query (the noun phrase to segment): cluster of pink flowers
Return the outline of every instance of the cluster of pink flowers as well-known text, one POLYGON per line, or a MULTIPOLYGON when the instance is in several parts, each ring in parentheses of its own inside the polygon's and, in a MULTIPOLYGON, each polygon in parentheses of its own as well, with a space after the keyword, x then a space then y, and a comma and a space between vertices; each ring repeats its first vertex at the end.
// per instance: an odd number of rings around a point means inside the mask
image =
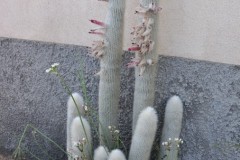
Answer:
POLYGON ((152 3, 148 5, 150 6, 144 7, 146 6, 140 6, 136 8, 135 14, 137 14, 142 17, 142 22, 133 28, 133 30, 131 33, 133 37, 132 40, 132 46, 127 50, 129 51, 133 51, 137 53, 136 58, 132 58, 130 63, 128 63, 128 67, 140 67, 140 74, 138 75, 142 75, 148 65, 153 65, 155 62, 151 59, 146 59, 145 56, 147 54, 151 51, 152 51, 155 43, 151 38, 151 33, 153 26, 152 26, 154 23, 154 19, 150 17, 152 17, 152 15, 156 14, 162 9, 155 4, 156 3, 152 3))
MULTIPOLYGON (((100 40, 98 41, 94 41, 92 45, 92 49, 91 56, 98 58, 101 58, 104 54, 104 50, 105 44, 104 40, 100 40)), ((107 25, 103 22, 96 20, 90 20, 90 22, 97 25, 98 27, 95 28, 90 30, 89 33, 90 34, 98 35, 103 36, 105 35, 105 31, 107 27, 107 25)))

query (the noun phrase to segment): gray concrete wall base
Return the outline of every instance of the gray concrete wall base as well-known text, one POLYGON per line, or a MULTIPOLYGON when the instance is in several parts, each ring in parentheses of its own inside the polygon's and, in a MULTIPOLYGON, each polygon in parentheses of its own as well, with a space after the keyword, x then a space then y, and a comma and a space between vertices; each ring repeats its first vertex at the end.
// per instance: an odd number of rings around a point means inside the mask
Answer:
MULTIPOLYGON (((30 123, 58 143, 61 147, 65 148, 66 131, 66 103, 68 96, 61 85, 59 80, 53 75, 46 74, 45 71, 53 62, 60 62, 59 70, 63 75, 72 91, 82 92, 76 73, 80 65, 80 58, 84 63, 84 70, 87 86, 87 91, 93 106, 97 111, 98 91, 98 77, 93 76, 99 69, 99 62, 95 60, 87 55, 88 51, 87 47, 50 43, 4 38, 0 38, 0 154, 6 155, 12 152, 16 146, 25 126, 30 123)), ((159 130, 157 134, 157 139, 159 139, 163 122, 165 105, 168 98, 173 95, 179 95, 183 101, 184 105, 184 116, 181 137, 184 141, 181 151, 180 156, 182 160, 239 160, 240 154, 240 67, 238 66, 173 57, 161 56, 159 60, 157 83, 155 91, 156 95, 155 107, 159 114, 159 130)), ((133 69, 127 69, 125 65, 127 64, 131 55, 130 53, 125 53, 122 71, 120 110, 119 115, 121 136, 129 149, 131 134, 131 123, 133 95, 134 89, 134 73, 133 69)), ((58 160, 66 158, 63 153, 38 135, 36 137, 39 143, 47 150, 48 154, 58 160)), ((30 132, 28 132, 23 145, 42 159, 47 159, 34 142, 30 132)))

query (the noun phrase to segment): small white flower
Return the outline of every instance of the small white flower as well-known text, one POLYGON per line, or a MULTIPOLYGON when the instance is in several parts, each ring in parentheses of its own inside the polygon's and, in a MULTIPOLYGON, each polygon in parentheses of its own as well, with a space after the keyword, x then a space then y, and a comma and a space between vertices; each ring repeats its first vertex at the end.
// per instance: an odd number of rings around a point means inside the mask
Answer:
POLYGON ((78 160, 79 158, 79 156, 77 155, 73 155, 74 160, 78 160))
POLYGON ((86 106, 84 106, 84 110, 87 111, 88 111, 88 107, 86 106))
POLYGON ((171 138, 167 139, 170 141, 171 141, 171 138))
POLYGON ((175 141, 179 141, 179 139, 177 138, 175 138, 175 141))
POLYGON ((50 73, 52 70, 52 68, 48 68, 46 71, 46 73, 50 73))
POLYGON ((147 59, 147 61, 146 61, 148 65, 153 65, 154 63, 155 62, 151 59, 147 59))
POLYGON ((76 148, 79 144, 79 142, 73 142, 73 144, 76 148))
POLYGON ((167 142, 163 142, 162 145, 165 146, 169 143, 167 142))
POLYGON ((50 66, 53 68, 59 66, 59 63, 54 63, 50 66))
POLYGON ((114 133, 119 134, 121 132, 119 130, 115 130, 114 133))
POLYGON ((33 130, 32 133, 34 135, 36 135, 37 131, 36 133, 36 130, 33 130))
POLYGON ((166 142, 163 142, 162 145, 164 146, 166 146, 170 143, 166 142))
POLYGON ((52 73, 57 74, 57 65, 58 67, 59 63, 53 63, 50 68, 49 67, 46 71, 46 73, 52 73))
POLYGON ((108 128, 110 131, 112 127, 110 126, 108 126, 108 128))

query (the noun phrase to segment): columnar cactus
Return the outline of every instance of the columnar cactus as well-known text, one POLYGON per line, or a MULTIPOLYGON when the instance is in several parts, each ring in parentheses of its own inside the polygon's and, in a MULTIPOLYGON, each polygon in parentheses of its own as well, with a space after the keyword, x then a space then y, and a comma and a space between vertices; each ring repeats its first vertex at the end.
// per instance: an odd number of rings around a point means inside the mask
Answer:
POLYGON ((155 109, 152 108, 152 107, 148 107, 142 111, 139 116, 132 140, 132 142, 129 155, 129 160, 148 160, 150 156, 151 150, 155 136, 157 128, 158 117, 157 116, 155 109))
POLYGON ((67 103, 67 150, 69 153, 71 149, 72 150, 71 132, 71 124, 74 118, 80 115, 78 115, 78 110, 79 108, 79 110, 82 114, 84 111, 83 107, 81 107, 85 104, 84 103, 83 99, 81 95, 77 93, 73 93, 71 98, 71 96, 70 96, 67 103), (75 105, 77 104, 77 106, 75 105), (78 109, 76 108, 78 107, 78 109), (75 103, 76 101, 76 104, 75 103))
POLYGON ((123 50, 122 52, 123 30, 123 25, 125 5, 125 0, 103 0, 109 2, 108 14, 105 23, 99 21, 93 20, 90 21, 100 27, 93 29, 88 33, 100 35, 105 40, 94 42, 93 46, 93 50, 92 55, 100 59, 100 66, 101 68, 98 74, 100 76, 99 91, 99 120, 101 124, 99 128, 100 128, 100 140, 101 144, 106 145, 107 140, 111 144, 112 140, 107 128, 110 126, 118 126, 118 109, 120 93, 120 69, 122 58, 123 50), (105 141, 102 134, 105 134, 107 138, 105 141))
POLYGON ((136 8, 135 13, 140 16, 141 22, 137 26, 133 27, 133 32, 131 33, 133 36, 132 44, 133 46, 129 48, 129 51, 135 51, 135 58, 132 59, 128 66, 131 67, 135 67, 135 87, 134 96, 133 117, 133 124, 132 126, 134 131, 136 124, 137 118, 139 114, 142 110, 148 106, 153 106, 155 93, 155 81, 156 73, 157 69, 158 55, 154 46, 154 45, 157 40, 157 13, 162 9, 158 5, 158 0, 140 0, 140 6, 136 8))
MULTIPOLYGON (((70 153, 82 159, 107 160, 126 160, 125 155, 118 149, 113 150, 113 137, 109 129, 118 127, 118 108, 120 93, 120 69, 122 58, 123 19, 124 19, 125 0, 98 0, 109 2, 109 8, 108 15, 105 22, 94 20, 89 21, 99 26, 91 30, 89 34, 100 35, 104 40, 94 41, 91 55, 100 59, 100 70, 97 74, 100 76, 99 91, 99 120, 100 142, 101 146, 96 149, 93 157, 91 148, 92 144, 90 124, 79 113, 84 113, 83 104, 83 100, 81 96, 75 93, 73 95, 75 101, 69 99, 68 105, 67 148, 70 153), (109 153, 108 148, 111 152, 109 153)), ((132 46, 128 50, 136 52, 135 56, 127 66, 136 68, 135 77, 136 77, 134 97, 133 116, 133 135, 132 142, 129 154, 129 160, 149 160, 151 151, 157 128, 158 119, 155 109, 146 106, 153 106, 154 98, 155 79, 157 69, 158 55, 154 46, 157 39, 157 14, 161 9, 158 5, 158 0, 140 0, 140 6, 136 8, 135 13, 141 17, 141 23, 134 27, 131 34, 133 35, 132 46)), ((168 101, 162 138, 162 142, 177 138, 178 142, 181 129, 182 115, 182 103, 179 97, 175 96, 168 101)), ((177 157, 178 149, 176 144, 169 152, 170 159, 177 157)), ((161 155, 165 154, 163 148, 161 148, 161 155)))
POLYGON ((91 130, 90 126, 88 122, 85 118, 81 117, 82 120, 81 121, 79 116, 75 118, 74 119, 71 124, 71 134, 72 150, 69 152, 72 153, 73 157, 77 159, 78 158, 82 159, 83 160, 90 160, 92 156, 92 150, 91 152, 92 145, 91 130), (85 134, 85 133, 87 134, 87 139, 85 134))
POLYGON ((159 159, 160 160, 166 155, 169 157, 167 158, 173 160, 177 159, 179 147, 179 142, 182 142, 179 138, 182 126, 183 109, 183 105, 181 99, 177 96, 172 96, 168 101, 166 107, 165 115, 164 124, 162 132, 161 145, 162 143, 161 150, 161 151, 159 159))

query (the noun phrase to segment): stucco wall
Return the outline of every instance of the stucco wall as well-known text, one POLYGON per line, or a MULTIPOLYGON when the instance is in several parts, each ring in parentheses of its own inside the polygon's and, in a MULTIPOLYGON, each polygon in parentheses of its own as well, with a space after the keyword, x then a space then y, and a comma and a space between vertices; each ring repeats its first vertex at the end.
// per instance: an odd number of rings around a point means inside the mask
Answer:
MULTIPOLYGON (((159 54, 164 55, 183 57, 204 60, 234 64, 240 64, 240 34, 239 30, 240 26, 240 0, 159 0, 163 9, 160 14, 159 39, 157 46, 159 54)), ((89 23, 88 19, 95 19, 104 20, 107 8, 107 3, 94 0, 5 0, 0 0, 0 37, 9 37, 44 41, 87 46, 91 45, 92 40, 95 40, 95 36, 88 35, 88 31, 93 25, 89 23)), ((130 43, 130 34, 131 28, 136 22, 136 17, 134 14, 134 9, 137 5, 137 1, 132 1, 126 0, 125 28, 125 34, 124 49, 126 50, 130 43)))

